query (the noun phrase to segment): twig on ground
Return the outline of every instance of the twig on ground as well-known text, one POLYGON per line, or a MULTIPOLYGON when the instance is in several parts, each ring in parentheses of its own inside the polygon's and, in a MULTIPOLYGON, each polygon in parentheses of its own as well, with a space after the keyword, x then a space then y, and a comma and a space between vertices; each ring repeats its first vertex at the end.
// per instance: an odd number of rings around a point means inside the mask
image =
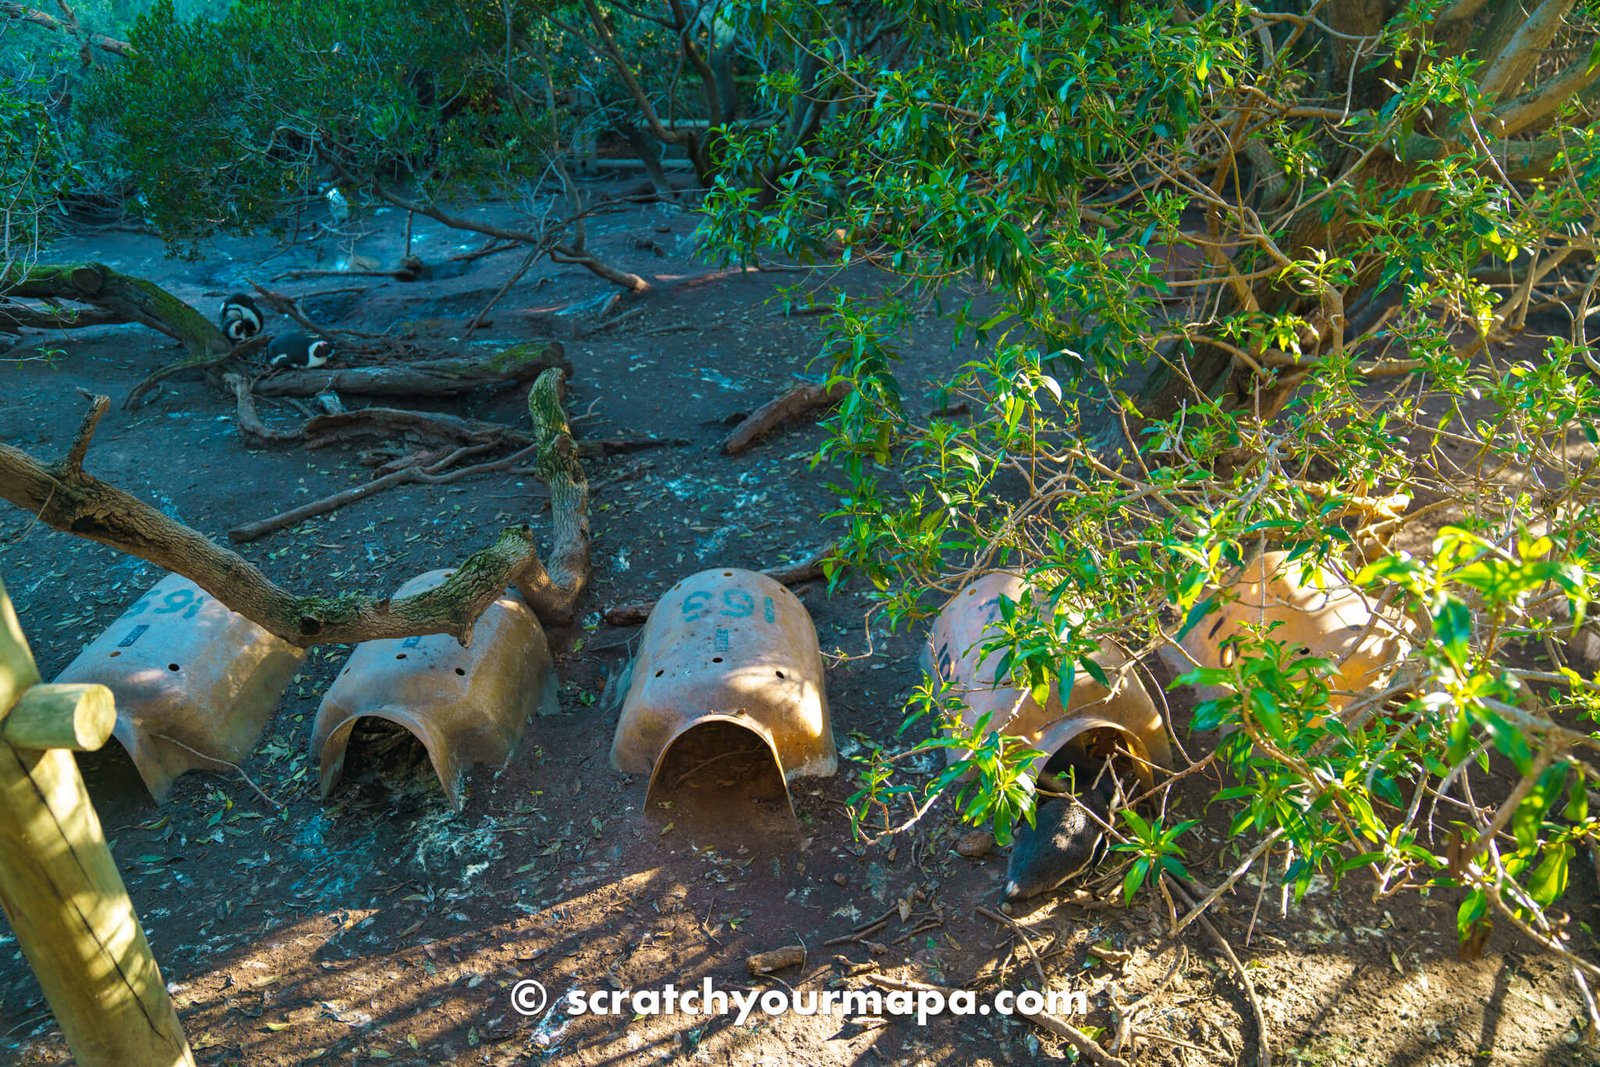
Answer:
POLYGON ((194 748, 175 738, 163 733, 157 733, 152 736, 183 749, 194 755, 211 762, 230 768, 238 774, 242 780, 266 802, 275 809, 282 809, 283 805, 264 791, 240 765, 194 748))
POLYGON ((1227 941, 1198 907, 1194 899, 1169 875, 1163 874, 1159 883, 1164 893, 1170 893, 1169 899, 1175 897, 1191 909, 1191 914, 1220 949, 1233 968, 1250 1005, 1258 1032, 1258 1064, 1262 1067, 1271 1067, 1270 1033, 1267 1026, 1265 1014, 1248 972, 1227 941))
POLYGON ((750 447, 756 439, 773 430, 783 423, 820 408, 831 406, 845 397, 851 390, 849 383, 837 383, 831 387, 813 383, 799 383, 785 393, 763 405, 740 422, 721 443, 720 450, 724 455, 737 455, 750 447))
MULTIPOLYGON (((800 562, 764 569, 762 573, 784 585, 794 585, 824 577, 822 563, 832 553, 834 546, 830 544, 818 550, 800 562)), ((620 605, 606 610, 604 617, 608 624, 616 626, 638 625, 646 621, 658 602, 659 597, 620 605)))

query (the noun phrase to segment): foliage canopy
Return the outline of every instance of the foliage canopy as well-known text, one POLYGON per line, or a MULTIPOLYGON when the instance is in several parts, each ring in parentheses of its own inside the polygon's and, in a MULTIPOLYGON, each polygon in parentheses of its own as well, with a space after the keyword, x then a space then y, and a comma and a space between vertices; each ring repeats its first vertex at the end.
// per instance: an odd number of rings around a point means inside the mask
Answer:
MULTIPOLYGON (((1463 885, 1462 937, 1481 938, 1493 912, 1561 949, 1574 929, 1556 907, 1577 845, 1596 832, 1587 808, 1600 686, 1572 668, 1575 630, 1600 587, 1594 323, 1600 52, 1593 4, 1443 3, 975 5, 923 0, 887 4, 905 46, 893 54, 850 54, 808 29, 829 5, 792 0, 751 10, 753 31, 806 40, 844 106, 768 190, 725 177, 711 196, 712 227, 727 254, 747 257, 766 247, 839 265, 867 261, 902 278, 886 298, 836 297, 825 354, 833 377, 855 388, 834 419, 824 456, 839 464, 845 559, 872 577, 893 622, 919 618, 982 570, 1023 570, 1034 592, 991 649, 1014 680, 1039 692, 1069 680, 1103 641, 1148 653, 1216 610, 1231 573, 1264 548, 1287 548, 1296 568, 1325 567, 1409 621, 1415 640, 1387 685, 1328 715, 1332 663, 1301 659, 1268 631, 1243 643, 1229 669, 1191 677, 1230 694, 1200 706, 1194 728, 1221 731, 1216 753, 1238 786, 1222 791, 1234 828, 1288 848, 1287 881, 1301 894, 1319 877, 1367 870, 1381 891, 1463 885), (976 354, 932 393, 941 411, 963 398, 970 416, 927 415, 908 394, 897 336, 925 308, 937 310, 976 354), (1520 781, 1502 807, 1482 799, 1496 758, 1520 781), (1539 314, 1553 337, 1541 348, 1518 335, 1539 314)), ((857 798, 860 818, 878 823, 907 791, 893 767, 940 737, 905 750, 874 752, 857 798)), ((972 734, 981 787, 963 809, 985 819, 1029 805, 972 734)), ((1126 833, 1146 872, 1172 867, 1174 833, 1130 819, 1126 833)), ((780 150, 760 132, 731 139, 726 174, 745 174, 780 150)), ((956 735, 963 729, 926 685, 912 702, 956 735)), ((774 76, 765 88, 781 100, 796 87, 774 76)))

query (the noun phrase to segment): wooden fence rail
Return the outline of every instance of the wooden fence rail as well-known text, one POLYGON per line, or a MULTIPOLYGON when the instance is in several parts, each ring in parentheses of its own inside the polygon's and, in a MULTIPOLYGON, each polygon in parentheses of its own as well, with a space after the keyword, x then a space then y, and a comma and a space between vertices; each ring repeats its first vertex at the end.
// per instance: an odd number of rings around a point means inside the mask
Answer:
POLYGON ((0 906, 33 970, 79 1067, 193 1067, 194 1061, 156 963, 112 857, 72 753, 99 749, 110 737, 115 715, 111 692, 101 685, 43 685, 5 588, 0 581, 0 906))

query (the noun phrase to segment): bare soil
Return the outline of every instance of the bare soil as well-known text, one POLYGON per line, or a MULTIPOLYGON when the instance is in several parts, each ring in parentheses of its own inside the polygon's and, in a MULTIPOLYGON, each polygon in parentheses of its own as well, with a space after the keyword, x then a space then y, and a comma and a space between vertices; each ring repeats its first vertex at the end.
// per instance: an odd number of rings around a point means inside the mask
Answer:
MULTIPOLYGON (((544 264, 520 282, 471 341, 493 347, 542 335, 564 339, 575 367, 567 402, 579 437, 682 437, 690 444, 591 462, 596 575, 575 627, 550 632, 561 682, 560 713, 537 717, 505 771, 476 773, 458 816, 414 750, 394 744, 321 801, 308 736, 318 702, 349 650, 315 649, 254 756, 240 775, 189 774, 160 809, 95 769, 97 808, 201 1064, 219 1064, 845 1063, 990 1064, 1074 1058, 1067 1044, 1025 1020, 999 1017, 781 1016, 565 1016, 557 1005, 529 1017, 512 1010, 511 986, 535 978, 551 993, 717 983, 721 988, 875 989, 874 981, 993 991, 1050 985, 1085 991, 1091 1011, 1071 1020, 1109 1045, 1126 1019, 1131 1063, 1158 1065, 1257 1064, 1261 1039, 1233 970, 1198 926, 1170 942, 1162 902, 1055 898, 1018 917, 1028 938, 975 910, 998 907, 1005 851, 968 859, 953 849, 966 830, 941 806, 909 833, 877 844, 853 840, 845 806, 866 741, 895 745, 903 698, 917 679, 917 634, 883 632, 861 588, 799 587, 821 637, 842 771, 794 790, 799 821, 788 831, 745 821, 736 805, 709 827, 643 812, 645 781, 613 772, 607 755, 617 715, 603 695, 638 631, 603 624, 602 609, 658 592, 706 566, 764 567, 803 557, 827 540, 828 472, 810 465, 822 431, 798 425, 734 459, 716 452, 731 419, 771 398, 818 350, 819 318, 784 315, 776 294, 787 285, 875 287, 872 276, 714 270, 695 258, 692 211, 644 203, 590 224, 600 254, 651 277, 657 290, 612 329, 576 337, 560 310, 607 297, 608 286, 577 268, 544 264), (804 964, 755 980, 745 958, 784 945, 804 945, 804 964), (885 924, 845 943, 827 944, 882 916, 885 924)), ((1375 900, 1359 878, 1283 909, 1274 869, 1265 892, 1252 874, 1213 915, 1255 980, 1277 1064, 1596 1064, 1569 973, 1502 929, 1476 961, 1457 959, 1453 895, 1375 900)), ((174 379, 132 412, 115 406, 100 427, 87 468, 212 536, 369 478, 353 450, 251 449, 238 436, 229 399, 199 379, 174 379)), ((244 552, 276 580, 305 591, 390 590, 415 573, 453 563, 511 523, 527 521, 547 540, 548 508, 533 478, 503 473, 443 486, 403 486, 251 544, 244 552)), ((153 567, 0 509, 0 568, 47 679, 160 576, 153 567)), ((122 398, 153 368, 179 355, 167 339, 130 325, 35 337, 0 363, 0 438, 48 459, 65 450, 86 406, 78 388, 122 398)), ((379 211, 359 240, 281 246, 266 238, 217 240, 193 260, 167 259, 158 241, 125 231, 83 235, 60 243, 53 260, 93 259, 157 280, 208 313, 228 293, 294 268, 336 268, 352 249, 386 266, 399 260, 403 215, 379 211)), ((403 331, 421 344, 460 344, 462 328, 517 265, 508 252, 420 282, 326 278, 271 283, 292 294, 364 286, 306 301, 313 316, 336 328, 403 331)), ((70 1059, 13 938, 0 934, 0 1064, 62 1064, 70 1059)), ((905 340, 908 378, 930 390, 959 358, 940 324, 924 319, 905 340)), ((1198 878, 1215 885, 1241 857, 1217 812, 1189 857, 1198 878)), ((512 423, 525 418, 516 392, 487 392, 429 408, 512 423)), ((419 220, 415 252, 434 264, 476 242, 419 220)), ((1174 694, 1176 733, 1192 754, 1208 748, 1174 694)), ((1579 869, 1569 902, 1593 915, 1594 879, 1579 869)), ((1178 802, 1198 816, 1211 783, 1193 780, 1178 802)), ((280 426, 302 417, 289 406, 262 404, 265 419, 280 426)))

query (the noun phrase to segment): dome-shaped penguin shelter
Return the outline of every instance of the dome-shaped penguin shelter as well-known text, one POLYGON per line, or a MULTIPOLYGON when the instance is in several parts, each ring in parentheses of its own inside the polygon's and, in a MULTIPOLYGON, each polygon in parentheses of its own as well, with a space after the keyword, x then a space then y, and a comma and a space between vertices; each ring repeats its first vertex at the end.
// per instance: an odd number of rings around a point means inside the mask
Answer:
POLYGON ((747 570, 716 567, 684 578, 660 599, 641 632, 611 749, 612 764, 619 772, 649 776, 645 808, 652 811, 688 787, 699 789, 709 811, 721 817, 738 812, 740 800, 766 801, 793 817, 790 783, 798 777, 833 775, 837 761, 826 694, 824 670, 814 624, 796 595, 770 577, 747 570))
MULTIPOLYGON (((170 573, 153 586, 59 673, 57 683, 95 683, 107 686, 115 697, 116 719, 113 736, 132 763, 145 788, 158 803, 165 800, 176 778, 191 770, 225 771, 250 756, 306 653, 225 606, 187 578, 170 573)), ((114 753, 80 754, 87 780, 122 789, 114 753)))
MULTIPOLYGON (((1058 685, 1052 685, 1045 703, 1036 701, 1027 688, 996 676, 1001 653, 984 654, 984 646, 996 638, 1002 598, 1015 602, 1021 598, 1026 585, 1019 575, 994 571, 971 582, 949 600, 934 621, 923 654, 923 668, 936 679, 942 693, 962 699, 962 722, 969 729, 988 714, 987 733, 1001 731, 1046 754, 1035 760, 1029 772, 1036 778, 1052 755, 1073 744, 1096 756, 1109 756, 1118 749, 1128 753, 1130 768, 1147 787, 1153 780, 1153 768, 1171 765, 1171 749, 1164 721, 1138 674, 1136 664, 1119 648, 1107 642, 1093 658, 1111 685, 1103 686, 1085 670, 1078 670, 1064 704, 1058 685)), ((970 755, 969 749, 946 748, 947 763, 954 764, 970 755)))
MULTIPOLYGON (((516 592, 507 589, 475 622, 470 643, 464 647, 450 634, 432 634, 359 643, 318 708, 309 751, 320 767, 322 796, 327 797, 344 772, 353 740, 362 723, 389 723, 420 741, 453 809, 461 810, 464 779, 474 764, 502 768, 516 749, 530 715, 556 707, 556 678, 546 636, 533 612, 516 592)), ((440 584, 452 571, 435 569, 409 580, 396 591, 396 598, 423 592, 440 584)))
MULTIPOLYGON (((1228 639, 1248 633, 1247 626, 1284 645, 1291 658, 1310 656, 1327 660, 1331 666, 1327 709, 1336 715, 1359 696, 1382 687, 1407 644, 1404 619, 1382 610, 1336 568, 1307 558, 1295 560, 1284 550, 1263 553, 1230 575, 1214 593, 1217 605, 1183 636, 1178 649, 1163 649, 1163 656, 1179 673, 1199 666, 1229 668, 1238 654, 1228 639)), ((1223 692, 1219 686, 1195 686, 1199 699, 1215 699, 1223 692)))

